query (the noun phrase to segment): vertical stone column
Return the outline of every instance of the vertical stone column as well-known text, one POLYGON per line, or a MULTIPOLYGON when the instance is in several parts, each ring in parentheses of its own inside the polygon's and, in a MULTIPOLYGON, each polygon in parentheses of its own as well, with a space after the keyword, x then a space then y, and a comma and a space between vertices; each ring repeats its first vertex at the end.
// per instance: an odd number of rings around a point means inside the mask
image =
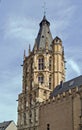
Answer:
POLYGON ((58 85, 59 85, 62 80, 63 82, 65 77, 65 73, 64 68, 65 70, 64 65, 64 57, 62 43, 61 38, 60 40, 57 36, 53 41, 52 47, 53 49, 53 89, 58 85))

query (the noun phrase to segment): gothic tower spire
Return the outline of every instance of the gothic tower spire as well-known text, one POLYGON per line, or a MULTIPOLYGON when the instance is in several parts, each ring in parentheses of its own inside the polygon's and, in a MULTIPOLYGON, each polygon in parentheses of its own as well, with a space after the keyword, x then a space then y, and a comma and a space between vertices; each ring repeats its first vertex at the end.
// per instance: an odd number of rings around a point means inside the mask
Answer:
POLYGON ((50 94, 56 86, 60 84, 61 81, 64 81, 65 77, 64 60, 64 56, 62 42, 60 38, 58 37, 57 36, 54 40, 52 37, 52 35, 50 31, 50 23, 47 19, 45 15, 44 16, 42 20, 39 25, 40 25, 40 28, 37 36, 35 42, 34 46, 32 51, 30 51, 30 45, 29 48, 29 54, 27 57, 24 50, 24 56, 25 57, 23 63, 23 79, 22 92, 23 93, 19 94, 18 103, 18 130, 22 130, 24 129, 31 130, 33 129, 38 130, 39 122, 39 103, 49 99, 50 94))
POLYGON ((23 58, 25 59, 26 55, 26 50, 24 50, 24 54, 23 58))
POLYGON ((40 50, 45 50, 46 39, 47 37, 48 45, 48 50, 51 50, 51 45, 53 40, 50 30, 49 25, 50 27, 50 22, 47 20, 45 14, 42 20, 39 25, 40 25, 40 27, 36 40, 36 44, 35 44, 33 49, 34 51, 37 45, 37 49, 40 50))

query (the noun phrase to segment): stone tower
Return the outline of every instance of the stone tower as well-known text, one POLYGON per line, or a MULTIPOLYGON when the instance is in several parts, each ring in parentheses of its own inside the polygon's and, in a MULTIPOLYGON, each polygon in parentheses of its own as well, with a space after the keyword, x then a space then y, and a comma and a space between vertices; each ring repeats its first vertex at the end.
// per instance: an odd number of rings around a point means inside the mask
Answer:
POLYGON ((23 70, 23 79, 22 92, 23 93, 19 94, 18 101, 18 130, 38 130, 39 120, 39 103, 44 101, 48 99, 50 94, 57 85, 61 83, 60 82, 65 80, 65 76, 64 57, 64 50, 63 48, 61 39, 57 37, 54 40, 52 37, 49 26, 50 26, 49 20, 48 22, 45 16, 44 16, 40 24, 40 28, 36 40, 35 38, 35 42, 32 52, 29 45, 29 54, 27 57, 24 52, 23 70))

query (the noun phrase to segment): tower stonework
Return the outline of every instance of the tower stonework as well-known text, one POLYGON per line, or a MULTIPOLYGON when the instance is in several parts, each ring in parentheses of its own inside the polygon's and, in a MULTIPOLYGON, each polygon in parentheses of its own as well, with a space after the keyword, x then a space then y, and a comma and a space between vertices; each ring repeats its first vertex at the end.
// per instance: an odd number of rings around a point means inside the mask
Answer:
POLYGON ((60 84, 61 81, 65 81, 65 66, 64 53, 64 49, 62 45, 62 42, 60 38, 56 37, 53 41, 52 45, 53 53, 53 87, 55 87, 60 84))
POLYGON ((39 104, 44 101, 49 99, 50 94, 58 84, 59 86, 60 82, 65 80, 65 68, 64 61, 65 63, 64 56, 64 50, 63 48, 61 39, 58 37, 57 36, 54 40, 52 37, 49 26, 50 26, 50 24, 47 20, 45 16, 44 16, 40 24, 40 27, 39 32, 36 39, 35 38, 35 43, 32 51, 31 51, 29 46, 29 54, 27 57, 24 52, 23 70, 23 77, 22 92, 18 97, 18 123, 17 121, 18 130, 40 130, 38 129, 39 123, 39 104))

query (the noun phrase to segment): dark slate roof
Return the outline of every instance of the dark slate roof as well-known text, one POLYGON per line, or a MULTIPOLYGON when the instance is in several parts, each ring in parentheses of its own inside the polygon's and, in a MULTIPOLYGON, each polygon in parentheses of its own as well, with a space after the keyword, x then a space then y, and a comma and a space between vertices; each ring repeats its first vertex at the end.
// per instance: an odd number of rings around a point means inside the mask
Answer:
POLYGON ((43 49, 44 50, 46 45, 46 41, 48 44, 48 49, 51 50, 52 49, 51 46, 53 39, 50 31, 50 27, 49 29, 50 24, 46 18, 45 16, 44 16, 40 24, 40 27, 39 32, 37 36, 33 50, 36 48, 39 50, 39 49, 43 49))
POLYGON ((5 121, 1 123, 0 124, 0 130, 5 130, 12 121, 5 121))
POLYGON ((80 87, 82 84, 82 75, 73 79, 63 83, 61 81, 60 85, 59 85, 55 88, 51 94, 51 96, 49 97, 57 96, 57 95, 67 91, 70 89, 72 89, 76 87, 80 87))
POLYGON ((54 40, 57 42, 59 40, 61 42, 63 41, 57 36, 56 36, 54 40))

